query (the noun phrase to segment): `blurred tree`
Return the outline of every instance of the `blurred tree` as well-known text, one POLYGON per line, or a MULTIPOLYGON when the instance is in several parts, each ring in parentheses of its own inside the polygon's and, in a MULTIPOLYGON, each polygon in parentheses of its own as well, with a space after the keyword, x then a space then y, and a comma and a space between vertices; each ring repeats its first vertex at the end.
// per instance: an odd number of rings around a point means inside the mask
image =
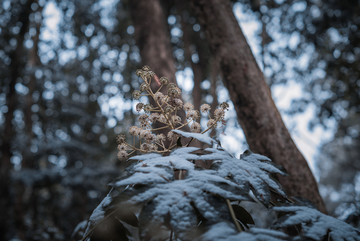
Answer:
MULTIPOLYGON (((357 185, 354 177, 360 173, 356 168, 342 176, 347 176, 346 181, 338 175, 333 175, 328 170, 330 166, 336 169, 337 163, 342 163, 347 159, 346 163, 358 163, 353 165, 358 166, 360 158, 360 152, 358 148, 352 148, 348 155, 344 155, 343 151, 333 151, 339 148, 343 150, 356 146, 360 141, 356 118, 358 118, 360 111, 360 67, 359 63, 360 55, 360 37, 359 33, 360 23, 360 2, 351 0, 343 1, 315 1, 311 0, 297 1, 287 0, 289 1, 251 1, 251 4, 244 4, 255 12, 263 27, 259 32, 263 44, 262 49, 264 70, 268 77, 270 84, 283 83, 292 78, 303 85, 306 94, 292 104, 290 114, 305 110, 309 104, 315 104, 317 116, 310 124, 310 129, 320 123, 323 127, 335 126, 335 134, 332 140, 324 144, 322 151, 325 157, 321 157, 318 165, 322 171, 320 182, 334 190, 340 190, 336 184, 344 182, 353 187, 357 185), (277 43, 279 39, 286 40, 282 45, 277 43), (290 79, 289 76, 289 69, 293 70, 290 79), (336 142, 337 148, 329 148, 334 146, 336 142), (324 162, 333 162, 333 165, 324 162)), ((329 210, 335 210, 331 206, 329 210)))
POLYGON ((211 50, 218 60, 223 76, 223 80, 228 89, 236 111, 238 116, 239 122, 244 130, 249 146, 253 151, 270 157, 274 162, 282 165, 289 172, 289 177, 285 178, 279 178, 281 183, 290 195, 302 197, 312 201, 321 211, 326 212, 324 204, 317 188, 316 182, 304 158, 295 145, 291 138, 271 97, 270 91, 264 80, 264 76, 258 66, 233 14, 230 4, 225 3, 216 0, 212 1, 193 1, 193 7, 204 30, 211 50))

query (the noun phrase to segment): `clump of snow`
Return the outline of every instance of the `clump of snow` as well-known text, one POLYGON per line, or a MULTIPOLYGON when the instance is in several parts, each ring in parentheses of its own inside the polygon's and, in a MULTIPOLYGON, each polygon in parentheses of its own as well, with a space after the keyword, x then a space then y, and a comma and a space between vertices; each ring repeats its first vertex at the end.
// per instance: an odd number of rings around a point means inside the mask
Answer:
POLYGON ((290 206, 286 207, 275 207, 273 208, 275 211, 289 213, 285 220, 277 225, 280 227, 284 227, 296 225, 301 224, 303 232, 305 237, 314 239, 315 240, 322 240, 329 233, 332 240, 341 241, 345 241, 349 240, 358 241, 360 240, 360 230, 359 230, 344 222, 333 217, 324 214, 312 208, 301 206, 290 206))
POLYGON ((217 240, 218 241, 236 241, 240 240, 253 241, 282 241, 290 239, 285 233, 279 231, 266 229, 256 228, 252 228, 248 231, 239 233, 235 230, 234 226, 230 223, 224 222, 220 222, 215 225, 211 226, 211 228, 202 236, 202 240, 207 241, 217 240))
POLYGON ((96 223, 102 219, 104 218, 105 211, 104 208, 106 208, 111 202, 111 198, 110 194, 108 194, 95 209, 91 215, 89 219, 89 221, 95 224, 96 223))
POLYGON ((216 143, 217 142, 213 139, 209 137, 209 133, 202 133, 204 134, 198 133, 186 132, 179 130, 174 130, 172 131, 180 135, 187 138, 193 138, 199 140, 201 142, 205 143, 209 145, 216 143))

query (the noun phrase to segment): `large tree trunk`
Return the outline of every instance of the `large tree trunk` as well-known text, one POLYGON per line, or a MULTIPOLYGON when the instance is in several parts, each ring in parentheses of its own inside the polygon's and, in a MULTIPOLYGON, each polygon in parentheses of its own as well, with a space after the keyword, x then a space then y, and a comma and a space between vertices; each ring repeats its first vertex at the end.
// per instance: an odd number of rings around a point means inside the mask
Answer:
MULTIPOLYGON (((142 61, 142 64, 150 66, 153 71, 159 76, 164 76, 168 78, 170 82, 177 84, 175 76, 176 70, 175 62, 173 57, 169 31, 167 27, 167 21, 161 4, 159 0, 138 0, 136 1, 129 1, 131 16, 135 29, 135 35, 136 43, 139 48, 142 61)), ((185 112, 181 110, 176 113, 182 118, 185 123, 185 112)), ((155 123, 154 128, 163 126, 159 123, 155 123)), ((167 88, 162 88, 162 92, 167 93, 167 88)), ((164 132, 165 133, 169 130, 163 129, 158 133, 164 132)), ((152 85, 153 89, 158 88, 152 85)), ((188 129, 186 125, 184 130, 188 129)), ((154 80, 152 84, 155 84, 154 80)))
POLYGON ((176 83, 175 75, 176 69, 171 47, 169 34, 166 23, 166 18, 159 0, 139 0, 135 1, 129 1, 131 14, 135 29, 135 33, 136 43, 139 48, 142 61, 142 64, 150 66, 155 73, 160 76, 166 76, 171 82, 176 83))
POLYGON ((212 53, 219 61, 220 68, 223 75, 223 80, 230 93, 230 97, 234 104, 240 124, 244 130, 248 143, 252 151, 265 155, 272 159, 276 163, 282 165, 290 175, 286 177, 279 177, 280 182, 288 194, 292 196, 299 196, 307 199, 313 202, 321 211, 325 212, 325 206, 317 188, 317 184, 306 161, 295 145, 272 99, 269 87, 266 85, 263 74, 258 66, 234 15, 229 1, 213 0, 191 0, 193 9, 205 33, 212 53))

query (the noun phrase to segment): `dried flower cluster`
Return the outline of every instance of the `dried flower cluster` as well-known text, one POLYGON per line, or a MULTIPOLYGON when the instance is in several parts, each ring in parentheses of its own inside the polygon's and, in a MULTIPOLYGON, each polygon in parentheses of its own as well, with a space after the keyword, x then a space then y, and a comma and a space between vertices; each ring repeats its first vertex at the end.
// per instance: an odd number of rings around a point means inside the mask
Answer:
POLYGON ((181 91, 174 83, 170 83, 166 77, 159 78, 147 65, 140 69, 135 72, 143 81, 139 90, 133 91, 133 97, 138 100, 142 96, 147 96, 152 99, 155 106, 139 102, 136 106, 136 110, 144 113, 139 116, 139 126, 132 126, 129 130, 129 134, 133 136, 133 140, 132 144, 126 142, 125 135, 119 135, 117 139, 118 145, 118 159, 123 160, 136 151, 143 153, 151 152, 164 153, 168 152, 177 146, 177 139, 180 137, 172 130, 179 130, 189 125, 191 132, 200 133, 204 133, 216 127, 219 122, 224 123, 225 111, 230 107, 226 102, 222 103, 213 113, 212 117, 210 113, 211 109, 209 104, 204 104, 200 107, 200 111, 196 110, 194 110, 194 106, 190 103, 184 103, 181 99, 181 91), (200 118, 200 112, 208 115, 207 129, 201 131, 201 127, 199 122, 200 118), (155 92, 151 89, 151 81, 155 81, 158 88, 155 92), (183 120, 178 114, 181 109, 185 111, 186 116, 183 120), (159 123, 161 127, 153 128, 156 123, 159 123), (167 87, 167 93, 160 92, 167 87), (164 130, 159 134, 155 133, 161 130, 164 130), (139 144, 135 147, 137 139, 139 144))

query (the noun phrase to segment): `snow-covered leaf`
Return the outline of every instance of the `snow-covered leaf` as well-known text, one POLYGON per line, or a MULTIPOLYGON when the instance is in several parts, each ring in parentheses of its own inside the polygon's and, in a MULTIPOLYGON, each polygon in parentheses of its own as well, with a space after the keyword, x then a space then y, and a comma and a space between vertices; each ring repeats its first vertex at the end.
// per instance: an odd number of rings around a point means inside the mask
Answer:
POLYGON ((315 240, 321 240, 328 235, 332 240, 341 241, 360 241, 360 230, 356 229, 350 225, 342 221, 330 216, 324 214, 312 208, 301 206, 288 206, 286 207, 275 207, 274 210, 279 212, 283 212, 287 213, 285 220, 277 225, 279 227, 286 227, 296 225, 301 225, 303 234, 303 236, 307 238, 311 238, 315 240))
POLYGON ((237 241, 241 240, 252 241, 280 241, 289 240, 289 236, 284 233, 279 231, 257 228, 252 228, 245 232, 238 233, 230 223, 222 222, 212 226, 203 236, 201 240, 206 241, 210 241, 214 240, 221 241, 237 241))

